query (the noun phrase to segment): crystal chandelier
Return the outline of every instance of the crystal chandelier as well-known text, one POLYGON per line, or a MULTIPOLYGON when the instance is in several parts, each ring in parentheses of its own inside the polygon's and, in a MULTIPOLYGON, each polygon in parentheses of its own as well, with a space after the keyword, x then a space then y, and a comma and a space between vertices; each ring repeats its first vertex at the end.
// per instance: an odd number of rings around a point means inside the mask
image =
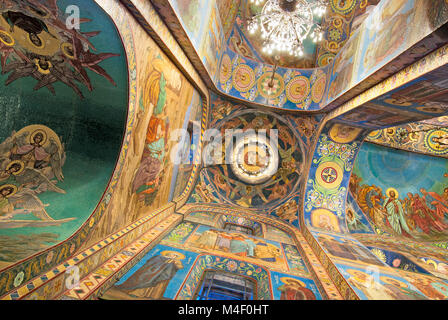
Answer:
MULTIPOLYGON (((323 36, 322 27, 313 21, 315 16, 322 17, 326 10, 327 0, 267 0, 262 9, 261 13, 254 16, 249 20, 248 27, 248 31, 252 34, 260 29, 263 42, 263 52, 269 54, 285 52, 298 57, 303 56, 304 52, 303 42, 309 35, 314 42, 321 41, 323 36)), ((249 0, 256 5, 260 5, 263 0, 249 0)))

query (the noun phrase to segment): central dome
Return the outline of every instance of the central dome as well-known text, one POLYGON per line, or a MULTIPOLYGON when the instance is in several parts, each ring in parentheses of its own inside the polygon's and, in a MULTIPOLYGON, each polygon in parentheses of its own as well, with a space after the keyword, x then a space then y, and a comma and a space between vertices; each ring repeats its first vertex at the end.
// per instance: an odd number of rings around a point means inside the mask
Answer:
POLYGON ((277 146, 273 143, 266 136, 253 133, 245 135, 238 139, 231 151, 232 155, 231 159, 232 161, 230 165, 233 172, 241 181, 252 184, 258 184, 268 181, 277 171, 279 162, 279 158, 277 146))

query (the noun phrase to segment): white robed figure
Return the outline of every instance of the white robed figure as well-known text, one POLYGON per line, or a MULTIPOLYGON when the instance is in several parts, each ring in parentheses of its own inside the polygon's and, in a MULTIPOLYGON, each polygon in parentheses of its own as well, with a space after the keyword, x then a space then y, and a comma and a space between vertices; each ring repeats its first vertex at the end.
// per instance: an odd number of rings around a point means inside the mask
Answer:
POLYGON ((392 228, 396 233, 401 235, 404 231, 408 234, 411 232, 406 222, 404 210, 402 204, 398 198, 396 190, 392 188, 389 188, 386 193, 389 197, 385 199, 384 206, 387 212, 387 218, 392 228))

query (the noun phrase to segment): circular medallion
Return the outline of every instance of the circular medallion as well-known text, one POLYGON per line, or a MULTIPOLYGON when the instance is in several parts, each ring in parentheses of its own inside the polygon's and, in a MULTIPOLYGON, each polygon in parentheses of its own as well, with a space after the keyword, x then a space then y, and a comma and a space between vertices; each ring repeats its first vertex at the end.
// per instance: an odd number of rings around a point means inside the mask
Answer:
POLYGON ((397 198, 397 199, 399 198, 399 194, 397 190, 398 189, 396 189, 392 187, 391 187, 386 190, 386 196, 392 198, 397 198))
POLYGON ((255 83, 255 75, 254 70, 247 65, 243 64, 239 64, 235 69, 233 73, 233 85, 235 89, 241 92, 245 92, 251 89, 255 83))
POLYGON ((260 95, 267 99, 274 99, 278 97, 282 93, 284 89, 284 83, 283 79, 280 75, 276 73, 272 79, 272 72, 268 72, 263 74, 258 81, 258 90, 260 95))
POLYGON ((438 129, 435 129, 428 132, 427 133, 424 140, 425 142, 425 147, 435 154, 444 154, 448 153, 448 129, 442 128, 438 129))
POLYGON ((50 264, 52 261, 54 257, 54 251, 51 251, 47 254, 46 259, 47 260, 45 260, 47 264, 50 264))
POLYGON ((324 182, 328 183, 332 183, 336 181, 338 177, 338 174, 336 170, 332 167, 327 167, 323 169, 321 173, 321 178, 324 182))
POLYGON ((375 140, 380 138, 382 134, 382 130, 375 130, 377 131, 373 131, 368 135, 368 139, 371 140, 375 140))
POLYGON ((316 182, 323 187, 327 189, 332 189, 337 188, 341 184, 343 177, 343 171, 341 167, 335 162, 330 161, 320 164, 316 171, 316 182))
POLYGON ((222 59, 220 73, 220 82, 222 83, 226 83, 230 78, 232 74, 232 63, 230 57, 226 54, 225 54, 222 59))
POLYGON ((356 139, 362 130, 363 129, 343 125, 339 124, 334 124, 332 128, 330 130, 329 135, 332 140, 337 143, 349 143, 356 139))
POLYGON ((291 102, 296 103, 300 103, 304 101, 308 95, 310 91, 310 84, 309 79, 303 76, 298 76, 291 80, 286 87, 286 93, 287 97, 291 102))
POLYGON ((25 275, 23 271, 22 271, 18 273, 14 279, 14 287, 17 287, 22 284, 22 283, 24 279, 25 275))
POLYGON ((326 81, 326 76, 325 74, 321 74, 317 79, 313 85, 311 90, 312 98, 313 102, 318 103, 322 100, 325 89, 326 81))
POLYGON ((269 139, 265 136, 260 136, 253 133, 252 134, 246 135, 237 140, 232 150, 231 161, 230 167, 235 175, 241 180, 247 183, 254 184, 260 184, 270 179, 277 171, 279 163, 278 147, 271 143, 269 139))
POLYGON ((425 113, 436 114, 441 114, 447 111, 447 109, 445 106, 441 105, 428 105, 424 106, 420 106, 415 109, 425 113))
POLYGON ((322 55, 318 58, 318 66, 321 67, 325 66, 329 64, 334 60, 335 56, 335 54, 331 53, 326 53, 322 55))
POLYGON ((337 217, 336 216, 333 212, 327 209, 323 208, 316 208, 318 209, 314 209, 311 213, 311 225, 315 228, 323 229, 329 231, 341 232, 340 231, 340 229, 337 217))
POLYGON ((330 0, 330 4, 333 11, 340 14, 345 15, 349 14, 356 6, 357 1, 355 0, 330 0))

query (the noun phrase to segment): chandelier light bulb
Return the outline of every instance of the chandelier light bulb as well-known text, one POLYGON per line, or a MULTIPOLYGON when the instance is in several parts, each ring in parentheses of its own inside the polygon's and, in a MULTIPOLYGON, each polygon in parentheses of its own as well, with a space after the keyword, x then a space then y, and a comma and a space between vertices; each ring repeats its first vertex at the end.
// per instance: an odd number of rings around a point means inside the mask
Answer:
MULTIPOLYGON (((264 41, 262 51, 271 54, 274 52, 284 52, 291 55, 300 56, 304 56, 303 41, 310 36, 313 42, 321 41, 323 37, 320 26, 314 20, 315 15, 321 17, 326 12, 327 0, 317 0, 312 3, 302 0, 267 0, 264 5, 260 14, 254 16, 250 21, 248 29, 252 34, 259 29, 261 30, 261 37, 264 41)), ((251 0, 251 3, 260 4, 263 0, 251 0)))

